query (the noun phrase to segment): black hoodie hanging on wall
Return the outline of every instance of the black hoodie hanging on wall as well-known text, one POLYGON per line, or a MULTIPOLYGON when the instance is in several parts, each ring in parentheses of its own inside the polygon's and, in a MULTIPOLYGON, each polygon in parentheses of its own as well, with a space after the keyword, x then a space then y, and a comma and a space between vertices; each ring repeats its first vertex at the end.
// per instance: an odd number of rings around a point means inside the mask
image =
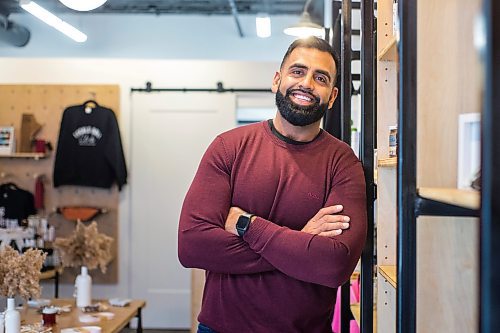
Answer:
POLYGON ((127 172, 117 120, 113 110, 100 106, 94 101, 87 101, 81 105, 71 106, 65 109, 61 123, 53 175, 54 187, 65 185, 71 185, 110 188, 115 181, 120 190, 127 180, 127 172))
MULTIPOLYGON (((17 220, 20 226, 22 221, 27 219, 29 215, 37 214, 34 204, 34 197, 32 193, 18 187, 15 183, 9 182, 0 185, 0 220, 9 219, 13 219, 17 220)), ((0 228, 5 228, 5 225, 0 224, 0 228)), ((3 224, 6 221, 2 221, 3 224)))

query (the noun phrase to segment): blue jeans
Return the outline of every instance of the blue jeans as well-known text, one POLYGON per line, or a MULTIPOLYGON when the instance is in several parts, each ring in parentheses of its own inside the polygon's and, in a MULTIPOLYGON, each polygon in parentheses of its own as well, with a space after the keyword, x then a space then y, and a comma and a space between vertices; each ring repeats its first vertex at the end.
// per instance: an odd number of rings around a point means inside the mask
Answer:
POLYGON ((207 326, 201 323, 199 323, 197 333, 218 333, 207 326))

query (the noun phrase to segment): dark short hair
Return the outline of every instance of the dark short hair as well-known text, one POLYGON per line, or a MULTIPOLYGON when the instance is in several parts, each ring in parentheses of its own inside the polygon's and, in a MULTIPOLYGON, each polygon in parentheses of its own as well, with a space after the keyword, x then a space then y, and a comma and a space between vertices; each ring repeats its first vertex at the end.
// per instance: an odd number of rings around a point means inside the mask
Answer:
POLYGON ((322 39, 317 37, 312 36, 307 38, 300 38, 294 41, 288 48, 284 56, 280 65, 281 70, 285 62, 292 52, 297 48, 310 48, 329 53, 332 57, 335 63, 336 70, 336 74, 333 81, 334 85, 335 85, 339 71, 340 62, 339 58, 336 53, 332 47, 329 43, 322 39))

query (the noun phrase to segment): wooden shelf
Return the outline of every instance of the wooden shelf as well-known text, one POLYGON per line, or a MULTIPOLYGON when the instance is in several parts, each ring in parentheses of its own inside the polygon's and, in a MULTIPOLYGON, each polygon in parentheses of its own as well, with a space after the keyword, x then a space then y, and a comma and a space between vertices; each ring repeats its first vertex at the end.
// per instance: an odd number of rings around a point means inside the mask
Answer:
POLYGON ((387 46, 383 48, 377 57, 379 61, 397 61, 398 57, 397 42, 395 37, 392 37, 387 46))
POLYGON ((0 154, 0 158, 4 158, 23 159, 32 159, 37 160, 46 158, 49 155, 42 153, 15 153, 11 154, 0 154))
MULTIPOLYGON (((350 308, 354 318, 357 324, 360 325, 361 321, 361 314, 360 303, 354 303, 350 305, 350 308)), ((374 309, 373 316, 373 332, 376 333, 377 323, 376 325, 377 319, 377 314, 376 309, 374 309)))
POLYGON ((421 197, 453 205, 470 209, 478 210, 480 207, 480 192, 473 190, 465 190, 453 188, 419 188, 418 193, 421 197))
POLYGON ((378 266, 378 270, 381 275, 395 288, 396 288, 397 284, 397 279, 396 266, 388 265, 384 266, 378 266))
POLYGON ((378 162, 378 167, 396 167, 397 165, 397 157, 391 157, 389 158, 379 159, 378 162))

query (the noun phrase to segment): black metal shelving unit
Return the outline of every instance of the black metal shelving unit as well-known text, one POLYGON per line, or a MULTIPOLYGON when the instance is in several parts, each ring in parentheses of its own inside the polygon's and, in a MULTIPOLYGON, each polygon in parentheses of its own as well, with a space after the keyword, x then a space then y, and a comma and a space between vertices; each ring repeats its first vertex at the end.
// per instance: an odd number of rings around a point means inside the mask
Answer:
POLYGON ((352 31, 351 27, 352 23, 352 9, 351 0, 343 0, 341 10, 341 41, 340 45, 341 53, 340 57, 341 67, 341 87, 340 91, 341 109, 341 139, 349 145, 351 142, 351 108, 352 86, 351 66, 352 58, 352 52, 351 39, 352 31))
POLYGON ((399 45, 399 97, 398 129, 397 204, 398 210, 397 215, 398 219, 397 246, 397 288, 396 333, 416 333, 416 220, 417 216, 415 212, 416 196, 416 155, 417 85, 417 72, 416 68, 417 52, 417 1, 401 0, 399 4, 400 30, 401 39, 399 45))
MULTIPOLYGON (((361 0, 361 49, 359 56, 361 63, 361 121, 360 158, 363 165, 366 181, 368 226, 367 241, 361 257, 361 319, 360 328, 363 333, 373 333, 373 278, 374 256, 374 204, 376 193, 374 178, 375 118, 375 89, 376 85, 375 72, 375 59, 374 52, 375 48, 374 9, 375 5, 373 0, 361 0)), ((341 111, 340 116, 340 137, 345 143, 351 144, 351 109, 352 81, 360 78, 351 73, 351 61, 358 58, 358 52, 352 50, 351 42, 352 32, 351 26, 352 22, 352 11, 353 5, 351 0, 343 0, 341 7, 340 56, 341 61, 340 90, 341 111)), ((350 280, 341 287, 341 305, 340 328, 342 333, 349 332, 351 315, 350 304, 350 280)))
POLYGON ((500 123, 500 114, 499 110, 500 102, 500 23, 498 19, 500 15, 500 2, 493 0, 483 0, 483 13, 486 42, 486 46, 482 53, 485 77, 483 110, 482 117, 482 156, 481 160, 482 174, 482 181, 480 247, 480 305, 479 332, 484 333, 500 332, 500 262, 497 257, 500 252, 500 201, 500 178, 498 174, 500 167, 500 134, 498 130, 500 123))
POLYGON ((374 159, 376 128, 376 61, 375 56, 376 44, 375 39, 374 0, 361 0, 361 7, 361 98, 361 113, 362 119, 360 145, 360 157, 362 162, 365 175, 366 184, 368 227, 366 243, 361 258, 361 291, 360 300, 361 314, 360 331, 363 333, 373 333, 373 312, 374 308, 373 303, 374 296, 373 292, 374 270, 374 227, 375 223, 374 218, 375 214, 374 205, 376 198, 376 187, 374 179, 374 159))
MULTIPOLYGON (((340 116, 341 128, 341 140, 351 145, 351 109, 352 87, 351 65, 352 57, 351 37, 352 33, 352 7, 351 0, 342 0, 341 11, 340 47, 341 53, 340 58, 341 66, 341 84, 340 93, 341 111, 340 116)), ((341 286, 340 309, 340 333, 350 332, 350 319, 352 315, 350 307, 350 280, 349 280, 341 286)))

